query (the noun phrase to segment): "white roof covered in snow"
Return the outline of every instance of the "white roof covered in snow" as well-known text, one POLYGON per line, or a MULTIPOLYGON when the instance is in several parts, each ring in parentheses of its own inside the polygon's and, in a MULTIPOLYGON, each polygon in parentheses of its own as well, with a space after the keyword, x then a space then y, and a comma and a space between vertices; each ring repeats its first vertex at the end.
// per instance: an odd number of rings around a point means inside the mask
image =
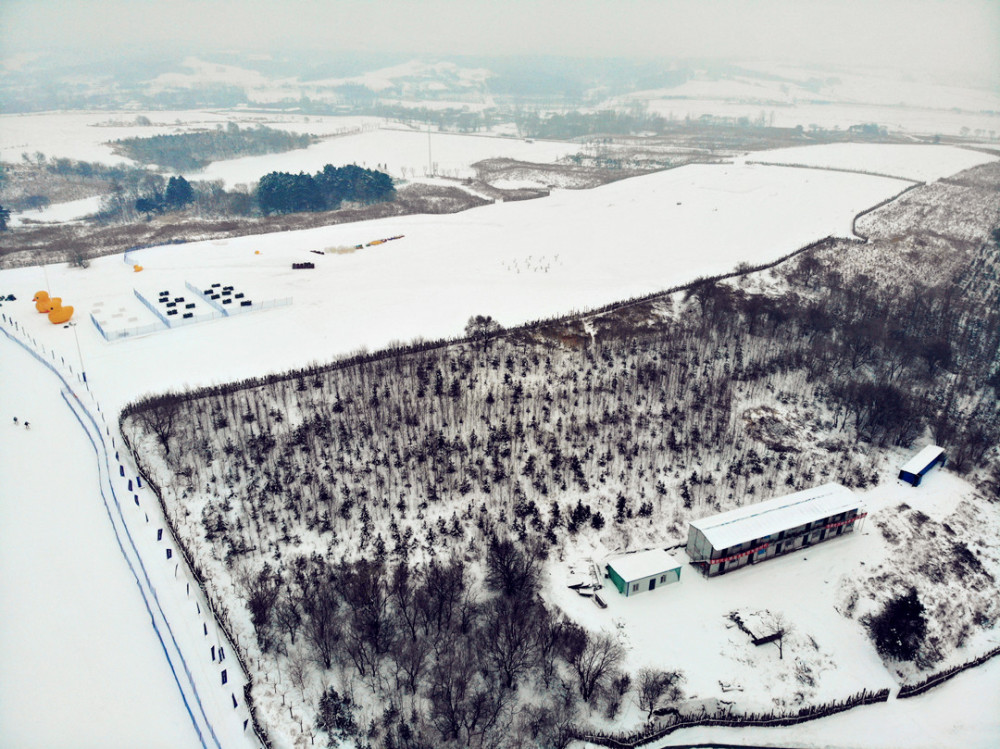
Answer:
POLYGON ((691 522, 691 526, 700 530, 716 550, 720 550, 860 507, 861 503, 848 488, 836 483, 828 483, 789 495, 749 505, 691 522))
POLYGON ((913 474, 917 474, 944 452, 944 449, 935 445, 928 445, 902 466, 901 470, 913 474))
POLYGON ((683 565, 678 562, 668 553, 660 549, 653 549, 645 551, 628 554, 609 560, 608 565, 626 581, 636 580, 653 576, 666 571, 679 568, 683 565))

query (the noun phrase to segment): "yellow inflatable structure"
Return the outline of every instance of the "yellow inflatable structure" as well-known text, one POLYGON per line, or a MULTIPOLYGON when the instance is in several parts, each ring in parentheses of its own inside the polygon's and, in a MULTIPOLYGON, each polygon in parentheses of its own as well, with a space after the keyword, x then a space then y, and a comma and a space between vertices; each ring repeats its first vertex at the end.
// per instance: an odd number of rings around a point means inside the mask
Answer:
POLYGON ((132 267, 134 268, 134 272, 140 272, 143 270, 143 266, 136 264, 132 267))
POLYGON ((61 306, 52 309, 48 314, 49 321, 53 324, 63 324, 69 321, 74 312, 74 306, 61 306))
POLYGON ((63 306, 59 297, 50 298, 47 291, 41 290, 35 293, 34 299, 36 310, 40 313, 47 314, 51 323, 56 324, 62 324, 68 322, 71 318, 74 312, 74 306, 63 306))

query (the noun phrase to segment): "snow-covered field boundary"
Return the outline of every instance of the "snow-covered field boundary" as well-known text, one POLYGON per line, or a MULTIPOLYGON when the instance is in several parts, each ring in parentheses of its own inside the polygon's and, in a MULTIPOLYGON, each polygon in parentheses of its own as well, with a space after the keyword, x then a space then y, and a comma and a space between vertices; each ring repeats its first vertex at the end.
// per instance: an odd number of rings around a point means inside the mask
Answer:
MULTIPOLYGON (((55 351, 47 351, 14 320, 2 314, 0 332, 58 378, 62 385, 61 396, 94 449, 100 478, 98 488, 120 552, 138 588, 153 629, 201 746, 230 747, 233 736, 245 734, 254 713, 243 716, 234 692, 229 695, 209 694, 212 685, 205 677, 219 672, 222 684, 238 690, 240 681, 247 692, 249 684, 245 668, 238 674, 229 666, 222 668, 226 648, 232 651, 232 645, 220 637, 211 649, 214 668, 205 669, 192 649, 194 631, 209 639, 210 631, 197 595, 192 599, 187 570, 182 575, 179 562, 171 561, 176 543, 169 534, 164 534, 162 520, 139 496, 144 493, 140 476, 126 476, 126 466, 100 406, 94 398, 84 373, 73 373, 72 366, 61 360, 69 371, 70 379, 59 369, 55 351), (161 526, 156 532, 157 548, 162 550, 174 573, 157 568, 151 550, 138 543, 131 527, 140 521, 126 518, 119 495, 127 488, 133 495, 136 518, 142 517, 146 528, 161 526), (227 696, 232 700, 233 713, 220 719, 219 706, 227 696), (176 590, 166 590, 163 583, 171 578, 186 587, 182 598, 176 590), (181 601, 192 602, 200 620, 194 622, 190 611, 180 610, 176 604, 181 601), (74 386, 73 379, 79 380, 84 389, 74 386), (118 476, 112 469, 116 462, 118 466, 118 476), (223 727, 221 721, 234 724, 223 727), (236 724, 242 719, 242 729, 236 724)), ((260 736, 259 726, 253 721, 254 732, 261 746, 269 746, 260 736)), ((214 619, 213 628, 218 634, 220 624, 214 619)))
POLYGON ((774 161, 751 159, 746 159, 744 163, 751 165, 781 167, 816 170, 827 172, 840 172, 895 179, 901 179, 916 182, 914 186, 918 186, 924 183, 896 174, 892 174, 884 172, 856 168, 829 166, 801 163, 787 163, 778 161, 774 161))
POLYGON ((852 222, 852 226, 851 230, 854 235, 865 242, 869 241, 870 237, 859 232, 857 228, 857 222, 864 217, 884 207, 890 203, 900 198, 907 193, 926 184, 923 182, 916 182, 890 198, 888 198, 873 206, 856 214, 852 222))

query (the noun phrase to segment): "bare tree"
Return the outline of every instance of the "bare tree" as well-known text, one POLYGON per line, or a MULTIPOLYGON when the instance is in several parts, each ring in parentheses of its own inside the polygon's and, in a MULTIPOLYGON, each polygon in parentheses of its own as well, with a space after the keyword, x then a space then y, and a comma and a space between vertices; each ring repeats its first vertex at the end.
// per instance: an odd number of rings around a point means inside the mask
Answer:
POLYGON ((681 697, 680 685, 685 680, 682 671, 666 671, 647 668, 642 668, 638 675, 638 702, 640 709, 647 711, 647 720, 651 719, 654 711, 662 700, 673 702, 681 697))
POLYGON ((775 637, 774 641, 779 649, 779 659, 783 659, 783 642, 784 636, 792 631, 792 626, 785 615, 780 612, 776 612, 766 611, 761 617, 763 621, 769 628, 775 637))
POLYGON ((343 571, 338 583, 350 620, 350 626, 345 629, 345 641, 346 649, 362 677, 369 676, 377 677, 382 656, 387 652, 392 636, 392 619, 388 612, 389 596, 386 584, 384 567, 379 563, 362 560, 343 571))
POLYGON ((579 691, 584 700, 590 702, 595 692, 617 668, 624 659, 624 649, 612 636, 605 633, 595 637, 590 637, 583 649, 572 663, 579 680, 579 691))
POLYGON ((490 339, 495 336, 502 330, 502 326, 490 316, 476 315, 469 318, 465 330, 465 334, 469 338, 482 344, 483 351, 486 351, 490 339))
POLYGON ((480 666, 477 649, 471 638, 462 637, 439 655, 429 681, 430 721, 439 732, 443 741, 464 747, 478 747, 491 744, 485 740, 501 723, 516 693, 504 689, 485 676, 480 666))
POLYGON ((266 561, 262 568, 255 573, 244 568, 233 577, 246 603, 257 638, 262 650, 269 651, 274 645, 271 621, 271 614, 281 592, 281 578, 266 561))
POLYGON ((292 598, 285 596, 275 604, 272 616, 275 622, 280 629, 289 636, 290 642, 294 646, 296 635, 302 624, 302 616, 299 604, 292 598))
POLYGON ((163 448, 166 455, 170 455, 170 439, 173 434, 175 426, 179 420, 181 396, 171 394, 157 399, 153 404, 136 412, 135 417, 145 430, 155 435, 163 448))
POLYGON ((300 599, 300 604, 306 615, 304 620, 303 635, 307 642, 312 646, 317 662, 327 669, 331 668, 333 659, 341 640, 343 623, 341 618, 339 599, 331 583, 327 583, 305 592, 300 599))
POLYGON ((528 601, 519 601, 497 596, 485 607, 481 646, 484 658, 491 668, 499 677, 502 688, 511 689, 521 675, 527 672, 537 661, 538 650, 534 622, 540 607, 528 601))
POLYGON ((488 587, 499 592, 506 597, 512 597, 534 591, 537 574, 535 562, 521 549, 508 539, 501 540, 494 538, 491 542, 487 553, 485 582, 488 587))

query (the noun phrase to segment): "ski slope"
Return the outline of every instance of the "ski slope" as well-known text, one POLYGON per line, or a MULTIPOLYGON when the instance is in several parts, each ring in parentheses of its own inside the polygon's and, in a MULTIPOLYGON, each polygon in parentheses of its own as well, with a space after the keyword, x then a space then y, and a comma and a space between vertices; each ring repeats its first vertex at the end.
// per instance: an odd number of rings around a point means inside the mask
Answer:
POLYGON ((0 577, 3 581, 0 612, 5 624, 0 644, 0 718, 4 746, 148 747, 259 747, 255 736, 243 726, 248 713, 242 698, 243 675, 238 664, 224 653, 233 651, 213 619, 164 526, 155 497, 142 487, 126 455, 119 464, 116 437, 78 372, 75 377, 54 353, 39 346, 14 325, 0 327, 0 379, 4 384, 0 413, 5 427, 0 433, 0 577), (220 684, 224 668, 228 685, 220 684))

